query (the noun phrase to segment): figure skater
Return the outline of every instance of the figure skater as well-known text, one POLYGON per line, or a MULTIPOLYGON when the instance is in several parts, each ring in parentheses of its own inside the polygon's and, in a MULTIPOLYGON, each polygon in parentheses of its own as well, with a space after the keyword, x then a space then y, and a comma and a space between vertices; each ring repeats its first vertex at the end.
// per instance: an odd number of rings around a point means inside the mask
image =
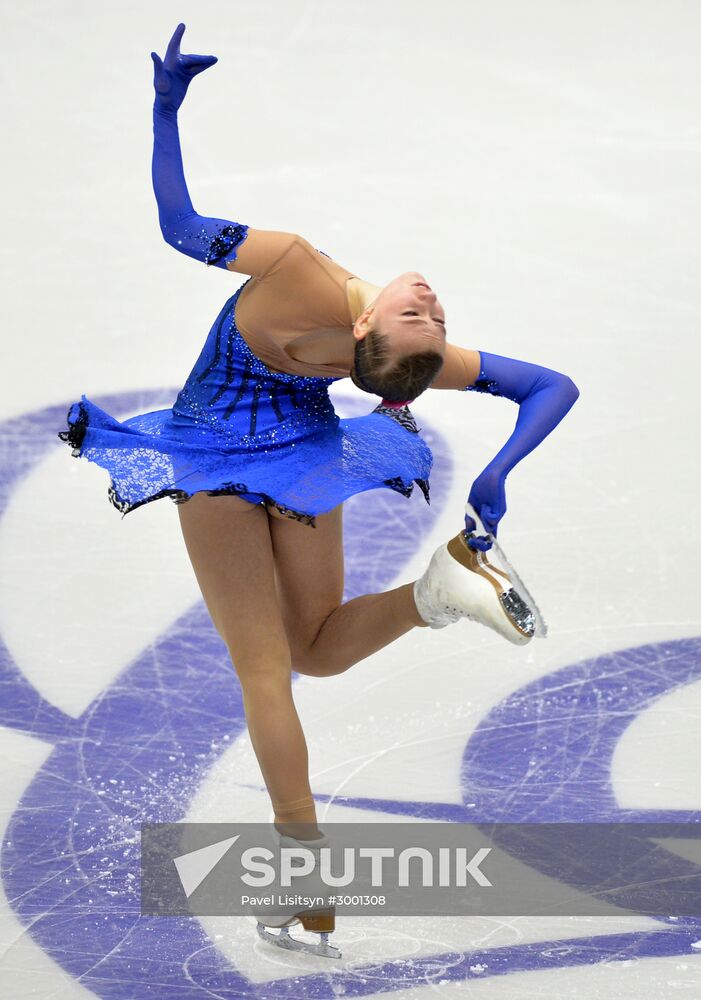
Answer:
MULTIPOLYGON (((506 509, 505 480, 511 469, 549 434, 574 404, 579 392, 571 378, 540 366, 447 343, 444 309, 423 275, 409 270, 382 287, 351 273, 296 233, 263 230, 195 213, 185 182, 176 117, 192 78, 218 61, 215 56, 181 55, 182 22, 173 33, 163 62, 154 51, 153 179, 162 235, 170 246, 204 264, 249 276, 220 310, 195 364, 172 407, 118 421, 84 396, 68 409, 68 428, 58 434, 80 456, 110 471, 108 498, 124 514, 164 496, 175 501, 187 551, 213 624, 226 645, 241 686, 248 730, 274 810, 274 828, 283 842, 322 845, 309 778, 307 748, 292 696, 292 670, 321 678, 343 672, 416 627, 442 628, 465 617, 482 623, 513 643, 526 644, 536 631, 528 596, 486 559, 506 509), (510 399, 520 406, 514 433, 471 486, 464 531, 435 552, 423 577, 383 593, 368 594, 343 603, 344 581, 342 526, 343 501, 358 493, 384 486, 410 497, 417 483, 428 503, 432 456, 407 405, 428 389, 482 391, 510 399), (343 378, 382 400, 370 414, 350 419, 338 418, 328 395, 329 385, 343 378)), ((299 922, 323 935, 320 946, 299 946, 335 956, 326 936, 334 927, 334 908, 260 917, 259 931, 299 922)))

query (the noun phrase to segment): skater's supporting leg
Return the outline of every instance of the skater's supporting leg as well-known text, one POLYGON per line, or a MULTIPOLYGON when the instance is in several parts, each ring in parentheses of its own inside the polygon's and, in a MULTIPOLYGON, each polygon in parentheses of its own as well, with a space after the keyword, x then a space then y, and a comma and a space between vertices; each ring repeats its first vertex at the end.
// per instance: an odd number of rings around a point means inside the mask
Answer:
POLYGON ((271 542, 268 517, 262 507, 232 496, 209 497, 204 493, 199 493, 178 508, 185 544, 206 604, 214 624, 226 644, 241 684, 248 731, 275 810, 276 823, 316 824, 316 817, 308 776, 308 762, 306 742, 293 701, 291 686, 291 656, 276 596, 271 542))
POLYGON ((340 673, 382 648, 415 627, 428 627, 415 608, 412 582, 388 591, 360 596, 343 604, 344 572, 342 533, 342 504, 330 512, 316 517, 316 529, 269 511, 279 602, 292 656, 292 667, 301 673, 324 676, 340 673))

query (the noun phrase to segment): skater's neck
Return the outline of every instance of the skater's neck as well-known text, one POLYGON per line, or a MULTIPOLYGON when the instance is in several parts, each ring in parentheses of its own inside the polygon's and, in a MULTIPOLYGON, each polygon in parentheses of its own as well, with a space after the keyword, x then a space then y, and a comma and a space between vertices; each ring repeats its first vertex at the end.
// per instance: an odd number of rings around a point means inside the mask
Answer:
POLYGON ((354 323, 367 307, 373 303, 383 289, 380 287, 356 277, 352 277, 347 283, 346 288, 351 317, 354 323))

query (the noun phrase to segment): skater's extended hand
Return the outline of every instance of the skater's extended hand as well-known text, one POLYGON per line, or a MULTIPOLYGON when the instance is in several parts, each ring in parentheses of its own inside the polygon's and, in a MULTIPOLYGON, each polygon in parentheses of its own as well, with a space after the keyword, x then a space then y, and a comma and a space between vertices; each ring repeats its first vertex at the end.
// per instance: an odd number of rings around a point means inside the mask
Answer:
POLYGON ((184 23, 179 23, 169 42, 163 62, 155 51, 151 53, 154 64, 154 86, 156 93, 156 101, 161 109, 173 112, 177 111, 184 99, 191 80, 198 74, 218 61, 216 56, 211 55, 181 54, 179 50, 180 42, 186 27, 184 23))
MULTIPOLYGON (((474 482, 467 501, 477 512, 486 530, 496 538, 499 522, 506 512, 505 484, 506 474, 488 466, 474 482)), ((475 530, 476 526, 474 519, 468 518, 472 523, 471 528, 466 515, 466 525, 469 530, 475 530)))

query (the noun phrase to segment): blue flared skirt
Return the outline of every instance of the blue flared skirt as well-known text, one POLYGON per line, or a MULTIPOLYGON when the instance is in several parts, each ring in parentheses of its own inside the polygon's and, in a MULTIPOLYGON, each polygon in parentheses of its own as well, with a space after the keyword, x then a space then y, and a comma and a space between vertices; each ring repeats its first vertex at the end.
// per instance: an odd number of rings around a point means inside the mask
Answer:
POLYGON ((124 515, 149 502, 166 497, 179 504, 204 491, 210 496, 237 495, 253 503, 272 505, 285 515, 314 527, 317 514, 325 513, 357 493, 384 486, 411 497, 415 482, 429 503, 429 478, 433 457, 408 407, 378 406, 368 415, 343 419, 335 413, 328 386, 339 379, 273 372, 254 354, 235 324, 236 303, 246 281, 223 306, 213 325, 193 369, 171 408, 136 415, 120 422, 83 395, 68 408, 67 427, 57 435, 71 446, 73 456, 86 458, 110 472, 108 499, 124 515))

